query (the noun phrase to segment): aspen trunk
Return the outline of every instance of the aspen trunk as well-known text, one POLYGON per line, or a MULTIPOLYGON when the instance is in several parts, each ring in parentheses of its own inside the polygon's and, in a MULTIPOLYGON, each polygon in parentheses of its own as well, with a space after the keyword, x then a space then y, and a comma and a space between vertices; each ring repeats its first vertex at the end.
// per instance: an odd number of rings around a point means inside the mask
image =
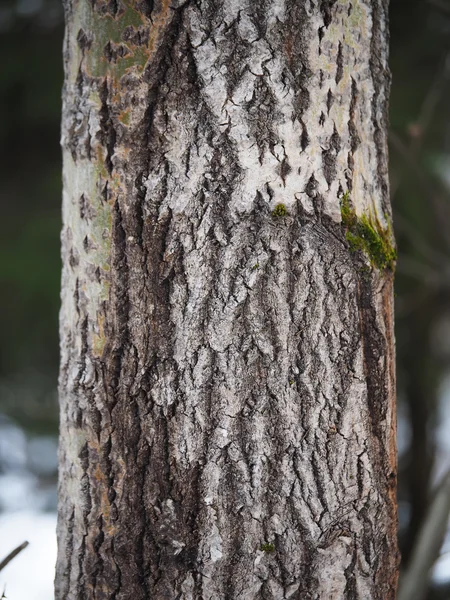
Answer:
POLYGON ((391 238, 386 143, 388 76, 387 62, 387 0, 66 0, 65 77, 63 118, 64 202, 60 396, 61 417, 57 600, 117 600, 394 599, 397 577, 395 403, 392 274, 395 256, 391 238))

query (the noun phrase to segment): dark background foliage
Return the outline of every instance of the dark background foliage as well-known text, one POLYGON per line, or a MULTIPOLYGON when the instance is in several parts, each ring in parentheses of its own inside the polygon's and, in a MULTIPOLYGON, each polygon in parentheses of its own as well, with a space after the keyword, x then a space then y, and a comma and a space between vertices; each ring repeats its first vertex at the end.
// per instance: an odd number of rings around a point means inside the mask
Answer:
POLYGON ((2 57, 0 83, 0 205, 2 217, 0 223, 0 409, 16 418, 27 428, 55 432, 57 425, 55 393, 58 359, 57 317, 59 308, 59 292, 60 272, 59 243, 61 191, 61 160, 59 144, 60 102, 63 73, 61 51, 63 31, 62 8, 57 0, 7 2, 3 1, 0 5, 0 51, 2 57))
MULTIPOLYGON (((449 464, 449 450, 441 440, 450 436, 450 415, 447 430, 443 429, 450 397, 450 195, 450 2, 446 0, 391 0, 391 64, 392 76, 390 151, 392 201, 399 258, 396 280, 398 387, 400 422, 399 490, 400 541, 405 565, 430 501, 430 489, 449 464)), ((59 245, 61 190, 61 159, 59 145, 60 102, 62 82, 62 60, 63 14, 59 0, 2 0, 0 7, 0 168, 1 172, 0 201, 0 417, 23 427, 29 437, 57 435, 58 316, 60 269, 59 245)), ((445 587, 434 585, 429 594, 429 600, 450 596, 445 587)), ((0 452, 0 474, 4 458, 0 452)))

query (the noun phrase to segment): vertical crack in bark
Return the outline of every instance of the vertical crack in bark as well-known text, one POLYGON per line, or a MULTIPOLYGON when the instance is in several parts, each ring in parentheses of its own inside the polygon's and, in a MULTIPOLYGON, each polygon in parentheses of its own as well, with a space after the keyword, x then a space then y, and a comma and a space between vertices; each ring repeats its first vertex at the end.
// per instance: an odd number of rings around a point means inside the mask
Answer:
POLYGON ((338 51, 336 61, 336 73, 335 80, 336 84, 339 84, 343 77, 344 68, 343 67, 343 46, 341 42, 339 42, 338 45, 338 51))
POLYGON ((111 176, 113 169, 112 158, 114 154, 117 136, 111 117, 108 104, 109 100, 109 93, 107 80, 105 80, 100 88, 99 94, 102 105, 100 111, 100 139, 106 150, 105 163, 109 173, 111 176))
POLYGON ((354 155, 361 141, 355 121, 356 115, 356 109, 358 98, 358 90, 356 82, 352 77, 351 92, 351 99, 349 113, 348 129, 350 138, 350 150, 347 161, 349 171, 346 175, 347 189, 351 193, 353 185, 354 155))
POLYGON ((333 7, 336 3, 337 0, 321 0, 320 5, 320 10, 322 14, 323 18, 324 25, 328 28, 331 23, 332 19, 332 11, 333 7))
POLYGON ((336 167, 337 157, 339 152, 341 148, 341 140, 335 125, 334 128, 333 133, 330 138, 328 148, 322 151, 322 160, 324 175, 326 180, 329 186, 335 179, 336 177, 336 167))

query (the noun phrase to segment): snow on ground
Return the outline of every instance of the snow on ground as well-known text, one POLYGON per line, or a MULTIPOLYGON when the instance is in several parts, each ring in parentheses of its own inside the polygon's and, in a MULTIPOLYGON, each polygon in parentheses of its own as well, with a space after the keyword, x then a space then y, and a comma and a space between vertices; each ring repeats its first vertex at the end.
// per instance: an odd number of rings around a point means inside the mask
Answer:
POLYGON ((54 600, 53 584, 56 555, 56 515, 52 513, 41 513, 29 510, 19 510, 14 512, 5 512, 0 515, 0 561, 25 540, 30 544, 0 572, 0 594, 6 588, 5 594, 8 600, 54 600))

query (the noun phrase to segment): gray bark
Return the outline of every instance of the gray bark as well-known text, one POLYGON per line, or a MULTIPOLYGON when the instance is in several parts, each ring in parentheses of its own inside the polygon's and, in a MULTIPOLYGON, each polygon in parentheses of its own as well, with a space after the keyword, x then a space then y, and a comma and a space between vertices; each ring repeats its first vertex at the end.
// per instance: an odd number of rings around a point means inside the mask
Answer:
POLYGON ((64 159, 63 260, 60 393, 61 417, 57 600, 113 600, 395 599, 397 566, 395 485, 396 475, 392 261, 378 264, 365 243, 355 240, 364 222, 381 235, 390 236, 386 141, 386 118, 389 77, 387 66, 387 2, 383 0, 109 0, 66 0, 65 76, 62 142, 64 159), (347 201, 350 219, 341 218, 347 201))

